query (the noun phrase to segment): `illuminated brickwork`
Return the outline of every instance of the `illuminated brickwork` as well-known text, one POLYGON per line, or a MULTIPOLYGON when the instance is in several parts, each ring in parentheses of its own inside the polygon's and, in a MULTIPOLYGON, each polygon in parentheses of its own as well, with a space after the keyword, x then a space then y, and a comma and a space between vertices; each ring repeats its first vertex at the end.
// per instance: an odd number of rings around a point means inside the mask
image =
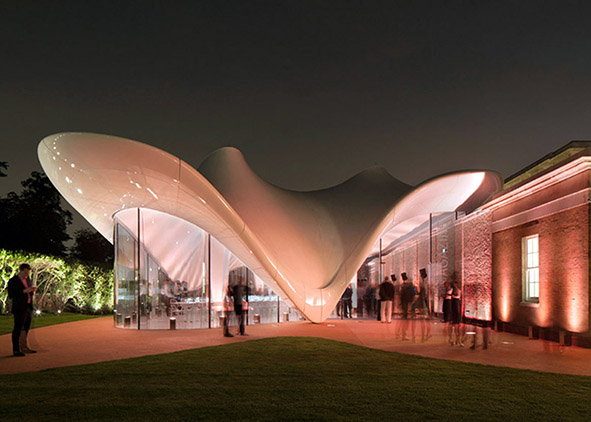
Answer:
POLYGON ((589 205, 584 205, 493 234, 494 251, 493 256, 493 276, 495 316, 500 320, 522 326, 535 326, 561 329, 573 332, 585 332, 589 330, 589 205), (539 233, 540 265, 540 291, 538 304, 522 304, 521 238, 539 233))
POLYGON ((491 283, 492 273, 492 246, 491 217, 490 213, 485 212, 471 218, 467 218, 462 224, 463 240, 463 261, 464 307, 466 317, 490 321, 492 317, 491 305, 492 301, 492 287, 491 283))

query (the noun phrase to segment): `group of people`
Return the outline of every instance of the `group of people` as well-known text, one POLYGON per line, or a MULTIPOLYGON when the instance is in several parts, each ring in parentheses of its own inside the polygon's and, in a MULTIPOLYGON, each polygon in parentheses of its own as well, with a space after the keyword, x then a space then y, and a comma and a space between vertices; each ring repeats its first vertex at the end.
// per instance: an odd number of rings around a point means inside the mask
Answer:
POLYGON ((431 327, 430 323, 431 313, 428 305, 429 301, 429 293, 426 281, 426 274, 421 273, 421 281, 417 287, 409 279, 405 273, 401 273, 402 283, 396 283, 396 275, 385 276, 383 281, 379 286, 378 292, 380 308, 380 312, 377 319, 384 323, 391 323, 394 309, 394 303, 399 299, 402 321, 398 321, 395 331, 395 338, 405 341, 410 340, 407 335, 410 328, 410 335, 414 343, 416 335, 420 334, 421 340, 423 342, 431 338, 431 327))
POLYGON ((427 286, 423 277, 418 289, 409 279, 406 273, 401 274, 403 282, 400 284, 396 284, 396 275, 385 276, 383 281, 379 286, 378 295, 380 307, 378 318, 382 323, 391 323, 393 308, 396 296, 399 296, 400 306, 403 320, 415 316, 417 312, 428 318, 430 315, 428 304, 428 300, 429 296, 427 286))
MULTIPOLYGON (((396 275, 386 276, 378 289, 379 308, 378 319, 383 323, 392 323, 393 306, 396 296, 400 296, 400 306, 403 319, 414 318, 417 312, 429 320, 430 316, 428 290, 423 273, 418 289, 408 278, 405 272, 401 274, 403 282, 395 285, 396 275)), ((9 297, 12 301, 12 312, 14 316, 14 326, 12 334, 13 355, 21 357, 28 353, 37 353, 27 346, 27 337, 31 324, 33 312, 33 297, 37 289, 32 283, 30 278, 31 268, 29 264, 24 263, 19 266, 19 272, 9 280, 7 288, 9 297)), ((228 285, 224 299, 224 310, 223 333, 225 337, 234 337, 230 330, 232 315, 236 316, 238 329, 236 334, 246 335, 245 329, 248 312, 248 287, 242 278, 234 285, 228 285)), ((448 339, 450 345, 464 346, 460 328, 462 316, 462 291, 457 280, 444 282, 443 311, 443 322, 447 323, 448 339)), ((337 308, 337 312, 344 318, 351 318, 352 300, 352 287, 348 285, 337 308)))
MULTIPOLYGON (((421 271, 421 282, 416 286, 410 281, 405 273, 401 274, 403 282, 397 285, 395 275, 385 276, 383 281, 378 288, 379 310, 377 317, 382 323, 392 323, 393 304, 398 296, 402 320, 410 319, 414 322, 416 316, 420 316, 421 329, 429 337, 431 313, 429 305, 429 291, 426 281, 426 273, 421 271)), ((447 324, 446 329, 449 344, 453 346, 464 346, 464 337, 461 330, 462 316, 462 290, 458 281, 452 276, 450 281, 444 282, 443 307, 443 322, 447 324)), ((483 347, 487 349, 488 341, 486 327, 483 329, 484 343, 483 347)), ((405 340, 405 325, 400 325, 403 340, 405 340)), ((412 329, 414 337, 414 325, 412 324, 412 329)), ((477 340, 474 339, 473 349, 477 340)))

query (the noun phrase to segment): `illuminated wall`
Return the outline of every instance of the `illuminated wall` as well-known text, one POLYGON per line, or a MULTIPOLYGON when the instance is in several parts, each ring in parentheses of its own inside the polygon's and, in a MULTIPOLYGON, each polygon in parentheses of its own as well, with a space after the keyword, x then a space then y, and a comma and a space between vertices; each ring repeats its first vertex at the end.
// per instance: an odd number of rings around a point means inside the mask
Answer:
POLYGON ((493 318, 491 306, 492 302, 492 250, 491 215, 487 212, 481 212, 466 218, 461 223, 462 251, 461 258, 462 278, 464 289, 464 308, 466 317, 489 321, 493 318))
POLYGON ((516 189, 502 194, 488 206, 492 213, 493 264, 492 268, 494 317, 500 320, 525 329, 529 326, 557 329, 578 333, 589 332, 589 165, 584 161, 569 163, 547 174, 543 175, 516 189), (539 303, 528 303, 523 301, 522 260, 522 237, 539 234, 539 303))
POLYGON ((589 263, 588 259, 589 247, 589 205, 585 205, 493 234, 494 252, 493 276, 496 318, 522 326, 530 325, 551 328, 558 328, 574 332, 585 332, 589 330, 589 263), (522 302, 521 238, 534 234, 539 234, 540 264, 540 288, 538 304, 529 304, 522 302))

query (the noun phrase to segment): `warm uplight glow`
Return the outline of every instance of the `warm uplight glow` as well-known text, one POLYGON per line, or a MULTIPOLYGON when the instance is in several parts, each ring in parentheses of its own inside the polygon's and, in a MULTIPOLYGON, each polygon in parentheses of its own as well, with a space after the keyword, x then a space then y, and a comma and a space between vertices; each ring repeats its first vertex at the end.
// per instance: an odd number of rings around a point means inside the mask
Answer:
POLYGON ((567 322, 566 330, 574 332, 583 332, 589 330, 588 322, 585 317, 587 311, 589 294, 588 289, 588 277, 584 269, 578 268, 568 275, 568 280, 567 287, 564 291, 560 305, 565 311, 567 322))

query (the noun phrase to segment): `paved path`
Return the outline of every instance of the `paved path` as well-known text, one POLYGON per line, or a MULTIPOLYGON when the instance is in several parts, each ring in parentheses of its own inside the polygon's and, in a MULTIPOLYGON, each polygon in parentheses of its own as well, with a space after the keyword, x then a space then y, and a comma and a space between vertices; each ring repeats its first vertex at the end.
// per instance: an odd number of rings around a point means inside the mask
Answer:
POLYGON ((414 322, 416 341, 412 341, 413 322, 396 320, 389 324, 366 320, 330 320, 321 324, 298 322, 259 325, 247 327, 248 337, 223 338, 220 329, 203 330, 149 331, 114 329, 111 316, 56 325, 30 330, 30 344, 39 353, 20 358, 10 356, 11 342, 10 334, 0 336, 0 373, 12 373, 99 362, 189 349, 278 336, 309 336, 336 340, 378 349, 437 358, 559 373, 591 375, 591 350, 575 347, 562 347, 555 343, 542 340, 530 340, 526 337, 505 333, 492 333, 490 346, 486 351, 481 348, 482 338, 478 330, 478 347, 474 351, 468 347, 471 343, 463 347, 449 345, 444 324, 437 323, 427 326, 418 321, 414 322), (430 338, 421 341, 421 328, 431 329, 430 338), (408 336, 408 341, 396 338, 396 334, 408 336))

